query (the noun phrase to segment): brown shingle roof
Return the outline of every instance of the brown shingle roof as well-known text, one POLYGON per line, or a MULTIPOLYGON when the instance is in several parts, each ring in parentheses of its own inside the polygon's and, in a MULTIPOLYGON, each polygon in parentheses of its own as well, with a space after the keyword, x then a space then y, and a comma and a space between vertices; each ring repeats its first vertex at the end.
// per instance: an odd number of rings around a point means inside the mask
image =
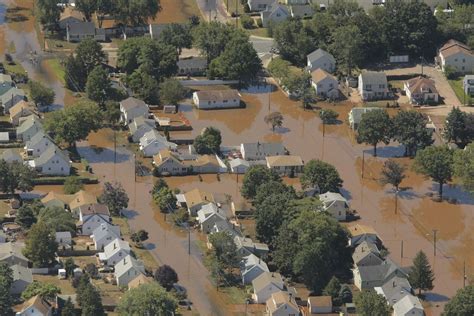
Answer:
POLYGON ((85 19, 84 15, 78 10, 74 9, 74 7, 68 7, 70 6, 66 7, 65 7, 62 13, 61 13, 59 21, 61 21, 64 19, 71 17, 75 18, 79 20, 84 21, 85 19))
POLYGON ((26 310, 28 308, 32 306, 42 314, 47 316, 51 309, 51 305, 45 300, 40 297, 40 295, 36 295, 28 300, 24 302, 24 303, 22 307, 22 312, 26 310))
POLYGON ((368 226, 360 224, 354 224, 356 225, 349 226, 348 229, 351 235, 353 236, 357 236, 367 234, 377 234, 375 230, 370 226, 368 226))
POLYGON ((140 274, 128 283, 128 288, 131 289, 136 288, 143 284, 151 283, 152 281, 152 279, 142 274, 140 274))
POLYGON ((458 41, 451 39, 439 49, 440 54, 441 54, 445 57, 447 57, 453 55, 457 53, 462 52, 469 55, 474 55, 468 46, 458 41))
POLYGON ((79 207, 79 211, 81 212, 83 216, 85 215, 89 215, 98 214, 103 215, 110 216, 109 208, 105 205, 97 203, 93 204, 83 205, 79 207))
POLYGON ((407 81, 407 86, 411 93, 426 93, 424 92, 433 93, 438 93, 438 92, 435 86, 435 82, 433 80, 419 76, 419 77, 414 78, 407 81))
POLYGON ((312 305, 310 306, 323 307, 332 306, 332 300, 331 296, 310 296, 309 298, 308 296, 308 302, 312 305))
POLYGON ((318 68, 311 73, 311 75, 313 82, 317 83, 324 79, 328 77, 332 79, 337 81, 337 79, 333 76, 324 70, 320 68, 318 68))
POLYGON ((216 90, 200 91, 196 92, 197 95, 199 99, 199 101, 203 102, 210 101, 220 101, 232 99, 239 99, 240 95, 238 91, 234 89, 230 89, 232 90, 216 90))
POLYGON ((187 207, 191 207, 198 204, 208 202, 214 202, 214 198, 212 194, 198 189, 194 189, 184 194, 186 201, 187 207))
POLYGON ((272 156, 266 157, 267 162, 270 167, 276 167, 295 166, 303 166, 304 164, 300 156, 288 155, 281 155, 279 156, 272 156))

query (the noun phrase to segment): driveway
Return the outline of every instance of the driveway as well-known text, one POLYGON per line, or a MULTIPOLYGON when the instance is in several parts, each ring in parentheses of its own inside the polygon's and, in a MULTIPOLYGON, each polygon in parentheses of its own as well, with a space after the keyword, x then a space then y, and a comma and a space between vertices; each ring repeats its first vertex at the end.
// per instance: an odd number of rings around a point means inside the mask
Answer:
POLYGON ((209 21, 216 20, 222 23, 232 22, 230 21, 234 20, 228 15, 222 0, 196 0, 198 6, 205 21, 209 21))

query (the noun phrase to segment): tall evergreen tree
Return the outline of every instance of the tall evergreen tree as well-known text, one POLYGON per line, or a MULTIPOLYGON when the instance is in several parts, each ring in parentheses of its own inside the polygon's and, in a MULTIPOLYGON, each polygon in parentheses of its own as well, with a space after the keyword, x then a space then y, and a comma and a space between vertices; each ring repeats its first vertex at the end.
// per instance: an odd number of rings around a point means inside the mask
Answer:
POLYGON ((419 296, 422 290, 425 291, 434 289, 433 282, 435 278, 427 257, 425 253, 421 249, 416 255, 413 261, 413 266, 409 274, 409 281, 412 287, 419 290, 418 291, 419 296))
POLYGON ((11 287, 13 283, 13 273, 7 263, 1 262, 0 265, 0 315, 12 315, 12 308, 13 300, 10 291, 11 287))

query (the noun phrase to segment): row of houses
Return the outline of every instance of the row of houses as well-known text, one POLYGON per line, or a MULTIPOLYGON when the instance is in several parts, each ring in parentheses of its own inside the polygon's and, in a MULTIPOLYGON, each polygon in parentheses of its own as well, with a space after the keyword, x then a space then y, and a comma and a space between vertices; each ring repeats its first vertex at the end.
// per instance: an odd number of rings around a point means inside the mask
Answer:
POLYGON ((12 107, 19 103, 24 102, 26 98, 25 93, 22 89, 17 88, 11 76, 7 74, 0 74, 0 104, 2 108, 4 114, 9 114, 12 107))
POLYGON ((354 285, 360 290, 374 290, 381 295, 387 300, 387 304, 393 308, 393 316, 424 316, 424 310, 421 303, 418 298, 414 296, 414 292, 408 280, 408 271, 400 267, 390 259, 383 256, 380 250, 383 246, 382 242, 373 228, 363 225, 357 224, 348 228, 352 236, 349 243, 354 249, 352 257, 354 264, 353 273, 354 285))

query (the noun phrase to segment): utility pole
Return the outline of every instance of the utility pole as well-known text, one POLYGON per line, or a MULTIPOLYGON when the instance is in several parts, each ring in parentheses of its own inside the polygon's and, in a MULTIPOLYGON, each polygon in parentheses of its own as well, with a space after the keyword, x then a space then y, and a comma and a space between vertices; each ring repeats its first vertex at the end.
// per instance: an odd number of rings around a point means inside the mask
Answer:
POLYGON ((235 1, 236 12, 235 16, 236 22, 236 28, 238 28, 238 0, 235 1))
POLYGON ((397 214, 398 198, 398 190, 396 190, 395 195, 395 214, 397 214))
POLYGON ((436 256, 436 250, 437 234, 438 230, 436 229, 431 230, 433 231, 433 235, 434 247, 434 256, 436 256))
POLYGON ((188 255, 190 255, 191 251, 190 231, 190 227, 188 227, 188 255))
POLYGON ((362 160, 361 175, 362 179, 364 178, 364 174, 365 160, 365 151, 363 151, 362 160))
POLYGON ((401 240, 401 258, 403 258, 404 244, 403 240, 401 240))
POLYGON ((464 259, 463 266, 463 288, 465 288, 466 284, 467 275, 466 274, 466 263, 464 259))

